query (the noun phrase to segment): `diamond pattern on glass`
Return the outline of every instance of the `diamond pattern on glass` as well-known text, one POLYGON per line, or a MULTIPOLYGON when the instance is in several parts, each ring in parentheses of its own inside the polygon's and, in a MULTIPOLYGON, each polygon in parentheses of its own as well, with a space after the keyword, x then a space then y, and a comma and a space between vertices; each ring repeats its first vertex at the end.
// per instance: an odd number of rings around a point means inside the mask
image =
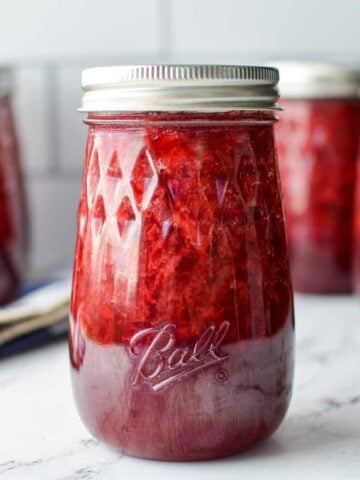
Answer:
POLYGON ((116 212, 116 193, 119 187, 119 185, 123 180, 123 173, 121 169, 119 156, 117 151, 114 151, 110 159, 110 162, 101 168, 101 185, 102 194, 104 198, 105 206, 107 210, 107 213, 111 215, 111 212, 116 212))
POLYGON ((89 206, 91 206, 93 200, 95 195, 96 189, 98 185, 100 178, 100 172, 99 157, 98 152, 95 148, 90 158, 88 171, 87 176, 87 198, 89 206))
MULTIPOLYGON (((91 154, 88 166, 88 173, 86 181, 87 197, 86 208, 88 209, 93 241, 97 240, 99 236, 106 238, 115 234, 120 242, 128 241, 135 242, 139 241, 141 230, 141 213, 147 209, 158 183, 158 177, 152 156, 145 146, 141 137, 138 142, 132 142, 130 146, 120 141, 110 149, 102 149, 99 156, 96 144, 91 154)), ((163 235, 168 235, 170 226, 165 222, 163 235)), ((85 224, 80 227, 84 229, 85 224)))
POLYGON ((103 198, 100 194, 94 201, 94 205, 92 215, 92 228, 95 235, 99 235, 101 232, 103 228, 106 219, 106 215, 103 198))
POLYGON ((122 178, 122 172, 120 166, 120 164, 117 152, 115 151, 112 156, 109 164, 107 170, 107 176, 113 177, 116 178, 122 178))
POLYGON ((146 209, 157 185, 157 176, 153 160, 149 151, 144 147, 140 152, 136 159, 132 172, 131 184, 137 207, 139 211, 146 209))
POLYGON ((78 213, 78 235, 81 239, 82 238, 84 234, 86 226, 88 213, 86 202, 82 199, 80 202, 78 213))
POLYGON ((228 188, 229 180, 227 179, 222 178, 218 178, 215 180, 216 190, 216 194, 218 203, 220 206, 223 202, 227 188, 228 188))
POLYGON ((117 211, 117 222, 120 235, 123 238, 126 234, 131 224, 135 219, 135 214, 129 198, 128 196, 124 196, 117 211))

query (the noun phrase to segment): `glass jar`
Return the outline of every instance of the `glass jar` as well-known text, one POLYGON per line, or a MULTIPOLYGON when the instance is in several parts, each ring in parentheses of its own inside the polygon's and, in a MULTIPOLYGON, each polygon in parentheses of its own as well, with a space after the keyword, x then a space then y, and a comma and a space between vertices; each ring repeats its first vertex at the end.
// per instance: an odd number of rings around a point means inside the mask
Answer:
POLYGON ((355 194, 354 219, 353 225, 354 229, 353 231, 354 235, 353 254, 353 288, 354 292, 358 295, 360 294, 360 130, 359 133, 359 145, 357 163, 355 194))
POLYGON ((280 63, 280 87, 282 95, 281 107, 285 108, 275 129, 278 149, 280 173, 285 205, 292 277, 294 289, 301 292, 316 293, 343 293, 350 292, 352 288, 352 228, 356 163, 360 124, 360 104, 357 97, 358 79, 357 71, 334 65, 326 65, 295 63, 280 63))
POLYGON ((27 216, 23 177, 16 132, 12 109, 12 92, 13 82, 11 69, 0 67, 0 74, 0 304, 5 303, 13 298, 17 293, 21 284, 21 280, 25 271, 27 252, 27 216))
POLYGON ((112 67, 86 70, 83 74, 83 110, 90 112, 86 120, 89 127, 84 176, 78 216, 78 233, 74 269, 69 338, 74 396, 82 419, 94 436, 130 455, 162 460, 192 460, 219 457, 239 452, 267 437, 278 427, 286 412, 290 398, 293 369, 293 303, 273 133, 277 93, 277 71, 271 68, 203 66, 151 66, 147 67, 112 67))

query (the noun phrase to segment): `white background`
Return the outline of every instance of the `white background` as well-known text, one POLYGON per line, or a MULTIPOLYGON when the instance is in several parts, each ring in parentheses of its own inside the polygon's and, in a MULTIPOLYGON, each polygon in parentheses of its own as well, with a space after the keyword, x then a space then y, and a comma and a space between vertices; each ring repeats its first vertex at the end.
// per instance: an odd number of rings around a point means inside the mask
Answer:
POLYGON ((151 0, 0 0, 0 63, 13 63, 17 69, 16 109, 33 222, 32 235, 33 240, 31 264, 31 272, 46 272, 53 268, 71 263, 74 245, 76 211, 79 194, 85 136, 81 115, 76 112, 80 102, 80 72, 83 67, 119 63, 170 62, 257 63, 277 58, 295 58, 328 59, 360 63, 360 0, 354 0, 151 0))

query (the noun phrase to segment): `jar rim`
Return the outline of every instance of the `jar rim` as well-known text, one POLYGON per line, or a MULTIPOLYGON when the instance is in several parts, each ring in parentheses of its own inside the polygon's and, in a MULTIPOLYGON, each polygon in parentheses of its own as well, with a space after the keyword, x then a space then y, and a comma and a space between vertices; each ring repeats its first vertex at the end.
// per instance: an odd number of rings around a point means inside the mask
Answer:
POLYGON ((84 120, 85 124, 89 125, 114 127, 119 126, 135 127, 142 126, 166 127, 175 125, 179 127, 188 127, 223 126, 232 127, 236 125, 269 125, 279 120, 274 111, 270 110, 263 111, 259 110, 243 111, 212 112, 121 112, 90 112, 84 120))
POLYGON ((236 110, 278 110, 277 102, 279 95, 277 86, 279 78, 277 69, 265 66, 233 65, 153 65, 125 65, 101 67, 85 69, 82 73, 82 87, 84 92, 80 111, 87 112, 114 112, 183 111, 218 112, 236 110))

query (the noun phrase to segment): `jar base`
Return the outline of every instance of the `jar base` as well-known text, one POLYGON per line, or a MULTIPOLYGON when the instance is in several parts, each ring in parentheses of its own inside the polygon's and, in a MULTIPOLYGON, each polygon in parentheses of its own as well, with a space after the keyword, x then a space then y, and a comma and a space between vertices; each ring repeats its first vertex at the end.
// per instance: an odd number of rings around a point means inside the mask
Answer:
MULTIPOLYGON (((256 450, 258 448, 268 441, 274 432, 275 432, 282 421, 282 419, 280 419, 279 423, 262 438, 255 440, 251 443, 240 447, 234 448, 231 450, 212 452, 204 452, 197 454, 175 455, 171 456, 167 455, 147 454, 142 452, 136 452, 122 448, 118 446, 109 444, 106 446, 115 452, 133 458, 151 461, 170 462, 168 463, 177 462, 198 462, 214 460, 244 455, 250 451, 256 450)), ((107 442, 99 438, 96 439, 105 445, 107 442)))
POLYGON ((208 368, 182 378, 156 391, 147 382, 132 386, 133 366, 126 347, 121 345, 104 346, 85 339, 84 356, 78 369, 73 368, 73 383, 74 393, 82 420, 94 437, 126 455, 154 460, 173 461, 195 461, 219 458, 244 452, 269 437, 279 426, 285 415, 291 396, 292 362, 292 342, 285 330, 268 339, 229 344, 223 347, 223 353, 227 354, 222 365, 208 368))

